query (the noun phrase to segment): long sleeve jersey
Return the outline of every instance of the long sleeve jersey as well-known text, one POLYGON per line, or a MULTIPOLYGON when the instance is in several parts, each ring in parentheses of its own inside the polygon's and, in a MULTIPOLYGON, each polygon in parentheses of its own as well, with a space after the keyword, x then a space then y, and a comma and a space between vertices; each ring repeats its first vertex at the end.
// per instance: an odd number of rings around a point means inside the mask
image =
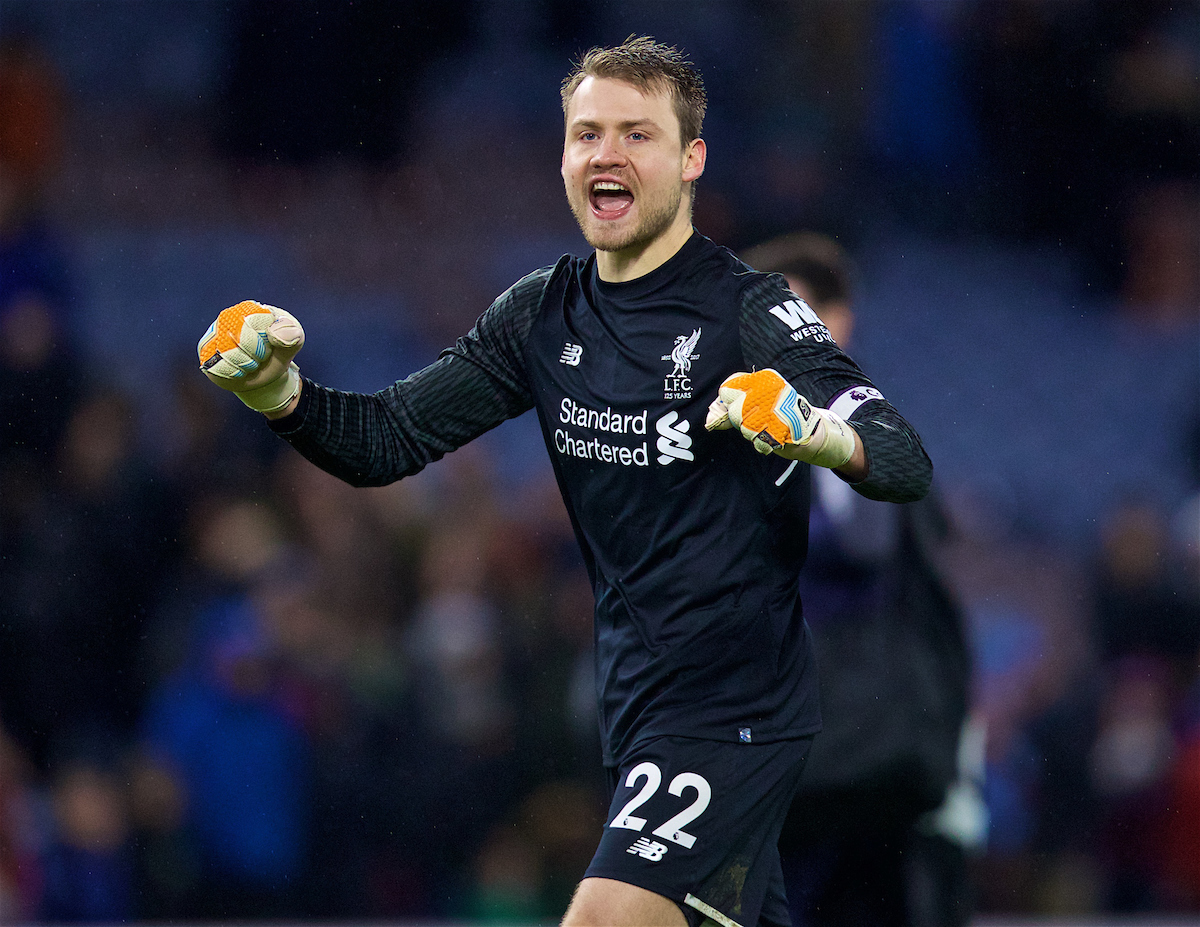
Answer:
POLYGON ((853 489, 872 499, 905 503, 926 494, 932 466, 915 431, 850 358, 841 352, 811 309, 787 289, 782 276, 756 273, 707 238, 695 233, 680 251, 658 269, 627 283, 606 283, 597 276, 595 258, 566 257, 521 279, 497 299, 468 333, 429 366, 375 394, 345 393, 305 380, 298 408, 270 426, 317 466, 355 485, 383 485, 412 473, 508 419, 533 407, 593 585, 597 697, 605 762, 613 765, 630 745, 646 737, 668 734, 754 743, 815 733, 820 727, 816 677, 797 587, 807 548, 809 467, 775 456, 762 456, 736 431, 707 432, 702 426, 723 379, 736 372, 773 367, 812 403, 836 411, 856 427, 866 450, 869 472, 853 489))

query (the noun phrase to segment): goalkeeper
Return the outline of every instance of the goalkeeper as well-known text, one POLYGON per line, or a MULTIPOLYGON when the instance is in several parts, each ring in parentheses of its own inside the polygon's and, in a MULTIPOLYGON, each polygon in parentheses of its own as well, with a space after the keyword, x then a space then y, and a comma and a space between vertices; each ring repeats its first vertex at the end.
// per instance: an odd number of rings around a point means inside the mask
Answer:
POLYGON ((704 170, 708 150, 700 133, 706 99, 700 75, 677 50, 644 38, 584 54, 561 87, 565 132, 561 171, 568 203, 593 252, 533 271, 500 295, 469 332, 428 367, 374 394, 340 392, 302 377, 294 359, 304 341, 300 323, 285 311, 250 301, 224 310, 198 345, 203 373, 270 418, 269 426, 312 462, 354 485, 380 485, 405 477, 513 416, 534 408, 594 589, 596 699, 612 803, 595 854, 575 893, 562 924, 649 927, 787 925, 788 917, 777 840, 813 736, 820 730, 816 671, 796 585, 807 547, 810 465, 830 468, 866 497, 898 503, 918 499, 929 489, 932 467, 917 434, 778 275, 758 274, 692 227, 693 186, 704 170))

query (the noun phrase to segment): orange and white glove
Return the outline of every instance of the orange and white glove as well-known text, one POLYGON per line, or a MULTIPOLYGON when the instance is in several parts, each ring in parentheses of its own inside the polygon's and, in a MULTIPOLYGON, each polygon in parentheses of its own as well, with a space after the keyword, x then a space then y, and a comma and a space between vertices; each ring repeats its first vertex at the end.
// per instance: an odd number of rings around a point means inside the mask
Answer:
POLYGON ((740 372, 728 377, 720 386, 717 398, 710 406, 704 427, 710 431, 737 427, 760 454, 775 453, 783 457, 829 468, 840 467, 850 460, 855 448, 854 433, 850 425, 834 413, 813 406, 774 369, 767 368, 751 373, 740 372))
POLYGON ((282 309, 247 300, 222 311, 200 340, 197 348, 202 372, 215 384, 234 393, 249 407, 261 412, 273 412, 283 408, 298 394, 300 387, 299 369, 292 359, 304 344, 304 332, 297 319, 282 309))

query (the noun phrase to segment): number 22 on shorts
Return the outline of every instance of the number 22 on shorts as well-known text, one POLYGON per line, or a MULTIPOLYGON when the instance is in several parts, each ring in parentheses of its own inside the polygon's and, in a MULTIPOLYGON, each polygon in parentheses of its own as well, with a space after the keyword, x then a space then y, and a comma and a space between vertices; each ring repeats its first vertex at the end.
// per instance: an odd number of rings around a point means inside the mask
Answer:
MULTIPOLYGON (((689 805, 654 830, 653 835, 690 849, 696 843, 696 837, 682 829, 704 813, 711 801, 711 788, 706 779, 696 773, 683 772, 673 778, 668 786, 668 793, 681 798, 685 790, 691 789, 696 792, 696 798, 689 805)), ((662 782, 662 772, 656 764, 644 761, 630 771, 623 785, 633 789, 641 778, 645 780, 640 790, 617 814, 609 826, 641 831, 647 823, 646 819, 632 814, 657 792, 662 782)))

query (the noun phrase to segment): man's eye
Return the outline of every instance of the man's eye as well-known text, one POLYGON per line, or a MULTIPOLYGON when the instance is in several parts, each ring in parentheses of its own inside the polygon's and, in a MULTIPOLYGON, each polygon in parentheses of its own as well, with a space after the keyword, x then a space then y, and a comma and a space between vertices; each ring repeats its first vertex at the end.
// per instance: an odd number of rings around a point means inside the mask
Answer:
POLYGON ((631 132, 630 135, 630 139, 636 141, 644 140, 646 137, 644 133, 638 132, 631 132))
POLYGON ((581 140, 586 141, 593 141, 598 137, 596 133, 592 132, 585 132, 580 135, 581 140))

